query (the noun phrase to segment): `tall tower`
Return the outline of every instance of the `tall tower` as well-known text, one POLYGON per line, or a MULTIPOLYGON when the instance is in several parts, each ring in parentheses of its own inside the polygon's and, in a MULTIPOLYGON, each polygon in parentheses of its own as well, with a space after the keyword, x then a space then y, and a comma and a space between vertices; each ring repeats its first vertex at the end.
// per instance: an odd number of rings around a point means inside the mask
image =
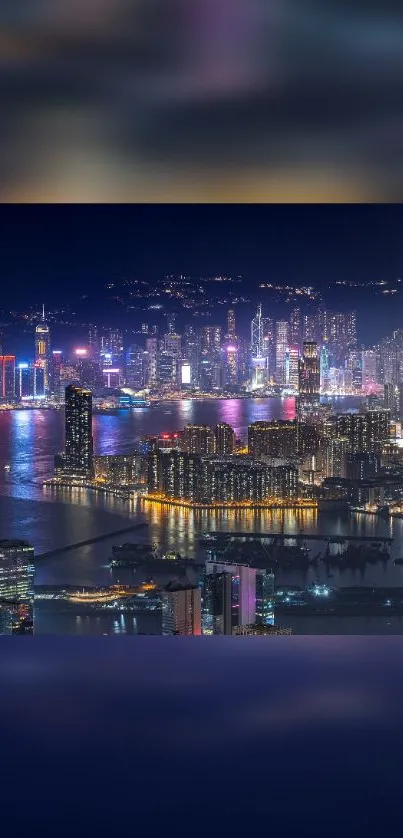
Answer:
POLYGON ((303 343, 303 356, 300 363, 299 376, 299 393, 302 401, 311 404, 315 404, 319 403, 320 385, 320 371, 318 349, 316 342, 308 341, 303 343))
POLYGON ((235 313, 233 309, 229 309, 227 313, 227 334, 229 338, 235 338, 236 331, 235 318, 235 313))
POLYGON ((51 362, 50 339, 50 330, 45 318, 45 309, 43 305, 42 319, 36 327, 35 332, 35 366, 43 370, 44 394, 46 396, 50 393, 50 368, 51 362))
POLYGON ((90 391, 70 384, 65 390, 65 466, 70 473, 88 477, 92 476, 93 468, 92 410, 92 395, 90 391))
POLYGON ((264 337, 264 320, 262 316, 262 307, 259 303, 256 315, 251 322, 251 349, 252 387, 258 388, 265 384, 267 377, 267 358, 265 354, 264 337))

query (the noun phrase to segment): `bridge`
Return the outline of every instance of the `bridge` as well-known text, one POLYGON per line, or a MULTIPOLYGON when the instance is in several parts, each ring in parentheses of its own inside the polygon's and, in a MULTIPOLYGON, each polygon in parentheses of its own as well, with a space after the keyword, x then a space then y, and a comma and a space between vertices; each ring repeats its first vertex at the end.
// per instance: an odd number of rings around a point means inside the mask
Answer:
POLYGON ((62 547, 54 549, 45 553, 37 555, 34 560, 35 561, 51 558, 65 553, 69 551, 73 551, 89 545, 107 540, 113 537, 122 535, 149 527, 147 522, 142 522, 130 526, 87 539, 62 547))
POLYGON ((294 533, 278 532, 253 532, 211 531, 201 535, 202 540, 213 543, 219 540, 223 541, 236 539, 255 540, 269 540, 274 542, 290 540, 299 541, 319 541, 326 542, 330 544, 343 544, 347 542, 364 543, 379 543, 391 545, 393 541, 393 537, 375 536, 341 535, 329 534, 312 534, 301 532, 294 533))

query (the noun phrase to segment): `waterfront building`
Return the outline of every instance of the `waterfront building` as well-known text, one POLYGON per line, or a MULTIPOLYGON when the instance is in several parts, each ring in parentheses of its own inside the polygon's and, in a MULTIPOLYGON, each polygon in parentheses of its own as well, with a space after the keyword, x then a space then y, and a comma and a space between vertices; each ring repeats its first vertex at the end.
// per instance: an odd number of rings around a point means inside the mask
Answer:
POLYGON ((132 454, 120 455, 106 455, 94 457, 94 472, 95 478, 115 486, 129 487, 146 484, 147 476, 145 462, 145 457, 136 452, 132 454))
POLYGON ((162 635, 187 635, 200 636, 202 632, 201 627, 201 591, 198 586, 197 588, 187 588, 175 590, 164 591, 161 596, 162 606, 162 635))
POLYGON ((201 425, 189 424, 185 426, 183 433, 183 448, 186 452, 191 454, 208 455, 214 454, 215 450, 215 435, 213 429, 206 425, 201 425))
POLYGON ((283 386, 286 384, 286 356, 289 343, 289 322, 282 320, 276 322, 275 349, 275 370, 276 383, 283 386))
POLYGON ((200 378, 200 371, 199 369, 201 357, 201 341, 200 336, 196 328, 192 325, 186 325, 184 331, 183 359, 184 357, 190 366, 190 385, 194 387, 198 386, 200 378))
POLYGON ((35 333, 35 365, 43 370, 44 388, 44 395, 47 396, 50 391, 50 382, 51 360, 52 362, 51 351, 50 330, 45 318, 45 311, 43 306, 42 321, 36 326, 35 333))
POLYGON ((157 380, 157 369, 158 347, 158 341, 156 337, 150 337, 146 339, 145 362, 145 382, 146 386, 151 388, 156 386, 157 380))
POLYGON ((186 452, 174 450, 169 451, 155 450, 148 455, 148 464, 147 475, 148 489, 150 493, 160 495, 164 497, 192 502, 199 502, 201 478, 201 462, 200 457, 186 452))
POLYGON ((251 323, 251 384, 253 389, 259 389, 267 382, 267 370, 268 360, 265 352, 264 329, 264 319, 262 316, 262 307, 260 303, 257 308, 257 312, 251 323))
POLYGON ((0 595, 1 629, 2 633, 33 634, 34 582, 34 547, 27 542, 20 540, 2 540, 0 544, 0 595))
POLYGON ((0 400, 11 402, 15 400, 16 396, 16 377, 15 372, 16 360, 15 355, 0 355, 0 400))
POLYGON ((126 386, 134 390, 141 390, 145 385, 145 371, 144 366, 145 354, 143 348, 137 345, 130 345, 126 353, 125 376, 125 382, 126 386))
POLYGON ((290 346, 286 352, 286 386, 296 393, 298 393, 299 387, 299 351, 297 346, 290 346))
POLYGON ((219 455, 233 455, 235 448, 235 432, 231 425, 224 423, 218 423, 215 428, 214 434, 215 438, 215 453, 219 455))
POLYGON ((361 451, 363 452, 348 453, 346 460, 346 477, 351 480, 363 481, 370 480, 376 476, 380 469, 380 458, 377 454, 361 451))
POLYGON ((74 476, 89 478, 93 476, 93 450, 92 427, 92 396, 91 391, 70 384, 65 391, 65 453, 57 456, 55 460, 56 471, 74 476))
POLYGON ((202 622, 203 634, 220 634, 231 635, 235 627, 244 624, 251 624, 256 622, 256 580, 258 571, 246 565, 215 562, 206 562, 203 591, 202 622))
POLYGON ((291 344, 297 347, 299 352, 301 348, 302 339, 301 310, 297 307, 291 311, 290 320, 290 340, 291 344))
POLYGON ((314 342, 316 335, 316 329, 315 314, 308 313, 303 315, 303 342, 314 342))
POLYGON ((53 350, 51 358, 50 384, 50 388, 53 395, 60 396, 62 395, 61 370, 62 363, 63 359, 63 355, 61 350, 53 350))
POLYGON ((320 372, 317 342, 303 342, 303 353, 299 365, 299 392, 300 400, 314 404, 319 402, 320 390, 320 372))

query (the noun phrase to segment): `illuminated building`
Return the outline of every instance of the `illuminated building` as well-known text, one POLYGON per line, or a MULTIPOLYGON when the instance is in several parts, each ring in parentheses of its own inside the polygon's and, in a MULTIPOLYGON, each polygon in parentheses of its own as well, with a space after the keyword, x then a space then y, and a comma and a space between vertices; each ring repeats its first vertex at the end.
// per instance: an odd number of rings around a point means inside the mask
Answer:
POLYGON ((63 455, 58 455, 55 459, 56 472, 63 472, 72 476, 92 477, 93 473, 92 409, 92 395, 90 391, 70 384, 65 390, 65 451, 63 455))
POLYGON ((327 347, 323 345, 320 354, 320 391, 325 392, 328 390, 330 382, 329 379, 329 359, 327 347))
POLYGON ((199 382, 200 374, 199 368, 201 356, 201 343, 200 336, 196 329, 193 325, 186 325, 184 332, 184 356, 190 367, 190 382, 191 386, 197 386, 199 382))
POLYGON ((346 477, 346 461, 348 449, 348 438, 324 438, 322 442, 321 449, 322 473, 325 478, 346 477))
POLYGON ((394 384, 384 384, 384 404, 385 408, 390 410, 391 419, 401 419, 402 392, 403 390, 402 386, 398 386, 394 384))
POLYGON ((233 309, 229 309, 227 313, 227 336, 231 339, 235 338, 236 332, 236 328, 235 313, 233 309))
POLYGON ((157 381, 157 369, 158 347, 158 342, 157 338, 153 337, 151 338, 147 338, 146 342, 145 361, 145 382, 148 387, 152 387, 156 385, 157 381))
POLYGON ((258 570, 245 565, 214 562, 206 562, 203 590, 202 623, 203 633, 232 635, 234 627, 244 624, 251 624, 256 622, 256 581, 258 570))
POLYGON ((158 353, 157 360, 157 382, 161 385, 173 385, 177 383, 177 359, 175 355, 165 350, 163 350, 158 353))
POLYGON ((295 392, 298 393, 299 383, 299 351, 297 346, 290 346, 286 352, 286 380, 285 382, 288 387, 295 392))
POLYGON ((50 374, 51 360, 50 337, 50 330, 48 325, 45 320, 45 312, 43 307, 42 321, 36 326, 35 333, 35 365, 43 369, 44 385, 44 395, 47 396, 50 390, 50 374))
POLYGON ((162 635, 187 635, 200 636, 202 632, 201 629, 201 592, 200 588, 187 588, 183 589, 164 591, 161 596, 162 606, 162 635))
POLYGON ((138 453, 123 455, 106 455, 94 457, 94 468, 95 478, 99 479, 116 486, 134 486, 146 483, 146 471, 144 463, 144 457, 138 453))
POLYGON ((303 317, 303 342, 314 342, 315 340, 316 332, 315 315, 311 314, 305 314, 303 317))
POLYGON ((375 477, 379 471, 380 467, 380 458, 376 454, 362 451, 363 452, 348 453, 347 456, 346 477, 351 480, 356 480, 360 481, 369 480, 375 477))
POLYGON ((362 352, 362 391, 367 394, 373 392, 377 386, 377 361, 376 352, 372 350, 366 350, 362 352))
POLYGON ((270 490, 269 494, 274 497, 284 500, 296 500, 298 496, 298 468, 290 463, 273 467, 270 470, 270 490))
POLYGON ((248 428, 248 451, 251 456, 256 459, 267 458, 277 459, 278 458, 291 458, 297 456, 297 443, 298 431, 296 422, 283 420, 274 420, 269 422, 259 421, 251 424, 248 428))
POLYGON ((200 482, 201 478, 200 459, 197 455, 175 450, 165 451, 157 449, 148 454, 148 469, 147 474, 149 492, 170 498, 179 499, 184 499, 197 502, 200 494, 200 482))
POLYGON ((258 389, 266 383, 267 375, 267 358, 265 354, 264 335, 264 321, 262 317, 262 307, 259 303, 256 315, 251 322, 251 381, 253 389, 258 389))
POLYGON ((286 385, 286 356, 289 343, 289 326, 288 321, 276 321, 275 353, 276 377, 276 383, 280 385, 286 385))
POLYGON ((345 437, 348 439, 348 445, 349 451, 353 453, 362 452, 376 453, 382 450, 384 443, 387 442, 390 436, 390 412, 387 410, 372 410, 362 414, 338 414, 335 418, 334 423, 334 430, 336 438, 345 437))
POLYGON ((268 570, 260 570, 256 577, 256 623, 263 625, 273 625, 274 621, 274 606, 275 584, 275 578, 273 573, 268 570))
POLYGON ((213 429, 206 425, 201 425, 189 424, 185 426, 183 433, 183 447, 185 451, 192 454, 207 455, 214 454, 215 448, 215 438, 213 429))
POLYGON ((0 544, 0 608, 2 619, 2 633, 33 634, 34 582, 34 549, 28 542, 16 540, 15 541, 3 540, 0 544))
POLYGON ((176 314, 172 313, 168 313, 164 316, 166 317, 167 331, 168 335, 175 335, 176 314))
POLYGON ((251 458, 243 456, 237 457, 217 457, 202 458, 200 466, 201 472, 201 479, 199 499, 203 503, 225 503, 249 501, 264 501, 271 493, 271 472, 265 464, 255 462, 251 458))
POLYGON ((51 391, 54 395, 61 396, 61 378, 62 352, 59 350, 52 350, 51 365, 50 378, 51 380, 50 385, 51 391))
POLYGON ((140 441, 140 451, 144 454, 148 454, 160 450, 181 450, 182 442, 182 433, 178 432, 173 433, 164 433, 158 436, 143 436, 140 441))
POLYGON ((34 369, 29 363, 19 363, 16 372, 16 394, 19 400, 30 398, 32 398, 34 394, 34 369))
POLYGON ((301 318, 301 311, 299 308, 295 308, 291 311, 290 320, 290 340, 291 344, 295 346, 300 350, 301 346, 302 339, 301 318))
POLYGON ((314 403, 319 402, 320 388, 320 375, 318 351, 316 342, 303 342, 303 354, 299 366, 299 392, 300 400, 305 402, 314 403))
POLYGON ((15 369, 16 359, 14 355, 0 355, 0 399, 4 401, 14 401, 16 397, 16 384, 15 369))
POLYGON ((204 326, 202 330, 202 351, 208 355, 215 351, 220 351, 221 347, 221 327, 217 326, 204 326))
POLYGON ((97 326, 94 326, 89 329, 88 336, 88 344, 91 352, 91 356, 95 361, 100 362, 100 358, 101 342, 99 335, 97 326))
POLYGON ((104 386, 108 389, 120 389, 123 380, 121 368, 111 367, 107 367, 103 369, 103 380, 104 386))
POLYGON ((138 391, 143 388, 145 384, 144 365, 144 350, 139 346, 135 345, 131 345, 128 349, 126 353, 125 382, 128 387, 138 391))
POLYGON ((187 360, 183 359, 182 360, 180 368, 181 369, 180 382, 182 387, 190 387, 192 382, 192 378, 191 365, 187 360))
POLYGON ((234 453, 235 445, 235 432, 231 425, 224 423, 218 423, 215 428, 214 434, 215 436, 215 453, 219 455, 230 455, 234 453))
POLYGON ((316 453, 319 446, 319 436, 317 428, 313 423, 282 420, 274 420, 269 422, 259 421, 251 424, 248 428, 248 452, 254 459, 273 460, 294 460, 298 457, 316 453))
POLYGON ((230 572, 215 572, 205 573, 203 588, 202 617, 202 633, 209 635, 232 635, 232 578, 230 572))

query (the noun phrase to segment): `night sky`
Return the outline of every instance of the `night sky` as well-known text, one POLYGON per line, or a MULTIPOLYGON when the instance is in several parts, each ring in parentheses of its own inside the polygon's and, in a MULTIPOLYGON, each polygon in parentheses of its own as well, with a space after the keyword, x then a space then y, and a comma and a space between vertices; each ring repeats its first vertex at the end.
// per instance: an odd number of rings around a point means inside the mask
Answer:
POLYGON ((70 293, 91 293, 104 283, 124 276, 151 279, 170 273, 209 274, 243 274, 253 283, 266 280, 282 283, 314 284, 323 287, 336 279, 371 280, 386 278, 394 279, 403 273, 403 207, 390 205, 259 206, 209 205, 143 205, 3 206, 0 210, 2 241, 1 266, 1 302, 3 306, 21 304, 23 298, 29 305, 44 296, 50 306, 67 299, 70 293))
POLYGON ((214 639, 148 638, 58 638, 2 638, 0 653, 0 723, 2 774, 3 826, 37 828, 38 835, 63 828, 63 834, 114 835, 156 836, 169 835, 211 838, 222 835, 308 835, 312 838, 400 834, 396 823, 401 813, 401 764, 403 705, 402 638, 218 638, 214 639))

